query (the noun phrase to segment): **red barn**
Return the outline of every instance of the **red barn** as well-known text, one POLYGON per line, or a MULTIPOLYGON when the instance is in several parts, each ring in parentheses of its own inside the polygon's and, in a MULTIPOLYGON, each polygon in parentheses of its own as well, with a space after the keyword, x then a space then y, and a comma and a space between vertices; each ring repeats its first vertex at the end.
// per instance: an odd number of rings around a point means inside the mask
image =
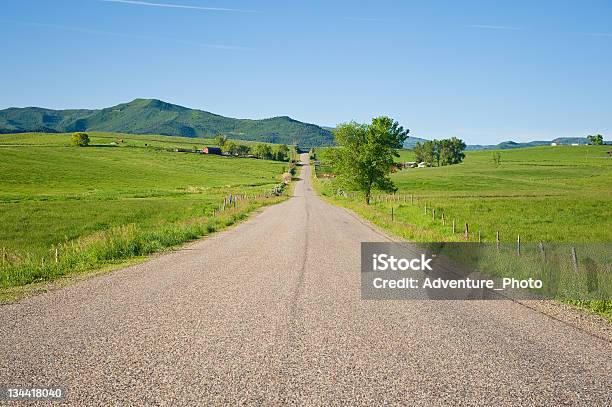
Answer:
POLYGON ((204 154, 209 154, 222 155, 222 152, 220 148, 218 147, 205 147, 200 151, 204 154))

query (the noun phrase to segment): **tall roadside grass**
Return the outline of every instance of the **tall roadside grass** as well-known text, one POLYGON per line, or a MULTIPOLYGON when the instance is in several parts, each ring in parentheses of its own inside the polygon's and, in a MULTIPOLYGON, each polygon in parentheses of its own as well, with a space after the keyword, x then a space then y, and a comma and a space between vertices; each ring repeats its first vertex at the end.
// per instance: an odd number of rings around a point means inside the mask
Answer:
POLYGON ((116 227, 51 247, 47 256, 22 256, 4 251, 0 255, 0 289, 50 281, 64 276, 98 269, 108 265, 121 263, 131 258, 148 255, 172 248, 221 230, 245 219, 253 211, 266 205, 277 203, 285 199, 286 195, 272 196, 251 200, 238 201, 235 205, 230 205, 224 210, 216 212, 215 216, 197 218, 170 224, 165 224, 154 227, 147 227, 129 224, 116 227))

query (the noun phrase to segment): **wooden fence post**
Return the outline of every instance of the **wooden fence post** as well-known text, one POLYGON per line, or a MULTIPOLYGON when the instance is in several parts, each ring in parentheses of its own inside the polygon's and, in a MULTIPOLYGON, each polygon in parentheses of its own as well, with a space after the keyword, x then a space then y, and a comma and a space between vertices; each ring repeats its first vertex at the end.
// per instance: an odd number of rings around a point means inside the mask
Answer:
POLYGON ((59 249, 56 245, 55 250, 55 262, 56 264, 59 263, 59 249))
POLYGON ((445 216, 443 211, 441 218, 442 220, 442 225, 445 226, 445 216))
POLYGON ((427 213, 427 204, 425 201, 424 208, 424 213, 427 213))
POLYGON ((456 230, 456 226, 455 221, 453 218, 452 225, 452 233, 455 234, 456 230))
POLYGON ((517 235, 517 253, 520 257, 521 253, 521 244, 520 235, 517 235))
POLYGON ((464 236, 467 241, 469 238, 469 233, 468 224, 469 223, 465 222, 464 232, 464 236))
POLYGON ((539 248, 542 255, 543 260, 546 264, 546 254, 543 243, 541 241, 539 244, 539 248))
POLYGON ((496 247, 499 252, 500 246, 500 244, 499 231, 496 231, 496 247))
POLYGON ((394 208, 392 205, 391 210, 391 220, 393 223, 394 219, 394 208))
POLYGON ((479 229, 478 234, 478 242, 480 243, 482 242, 481 237, 481 232, 479 229))
POLYGON ((575 247, 572 246, 571 251, 571 252, 573 263, 575 273, 578 273, 579 269, 578 268, 578 262, 577 255, 575 247))

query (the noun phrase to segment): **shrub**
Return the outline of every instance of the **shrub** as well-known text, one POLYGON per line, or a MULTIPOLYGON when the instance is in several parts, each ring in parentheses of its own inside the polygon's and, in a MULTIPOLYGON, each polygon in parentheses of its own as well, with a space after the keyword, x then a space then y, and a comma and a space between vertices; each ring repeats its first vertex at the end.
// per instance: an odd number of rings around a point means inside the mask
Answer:
POLYGON ((90 141, 89 137, 87 133, 79 132, 72 134, 71 141, 72 145, 82 147, 89 145, 90 141))

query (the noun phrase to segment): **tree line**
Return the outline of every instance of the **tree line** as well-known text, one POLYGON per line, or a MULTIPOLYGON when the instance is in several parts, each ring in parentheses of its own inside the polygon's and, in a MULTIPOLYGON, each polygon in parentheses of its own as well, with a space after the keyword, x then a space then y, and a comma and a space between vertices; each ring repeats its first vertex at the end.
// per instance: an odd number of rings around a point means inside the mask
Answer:
POLYGON ((257 143, 252 145, 240 144, 230 140, 228 140, 226 136, 220 135, 215 138, 217 143, 223 152, 235 156, 253 156, 262 159, 281 161, 288 161, 291 155, 291 150, 288 145, 282 144, 273 148, 271 145, 263 143, 257 143))
POLYGON ((430 166, 436 165, 441 166, 451 165, 461 163, 465 157, 466 144, 461 140, 455 137, 448 139, 435 140, 416 143, 413 151, 415 152, 417 162, 424 162, 430 166))

